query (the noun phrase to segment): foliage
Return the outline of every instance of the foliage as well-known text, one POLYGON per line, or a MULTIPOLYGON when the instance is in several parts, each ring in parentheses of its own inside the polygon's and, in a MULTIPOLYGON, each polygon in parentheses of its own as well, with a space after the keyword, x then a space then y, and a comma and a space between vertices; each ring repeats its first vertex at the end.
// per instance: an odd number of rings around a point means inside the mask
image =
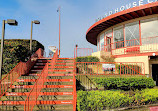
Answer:
POLYGON ((158 101, 158 89, 145 89, 141 91, 136 91, 131 94, 129 93, 131 92, 119 91, 109 91, 111 90, 104 91, 78 91, 77 94, 77 107, 78 111, 89 111, 87 110, 94 111, 99 111, 104 109, 108 109, 121 107, 134 106, 144 105, 153 103, 157 103, 158 101))
POLYGON ((98 111, 102 110, 106 108, 107 109, 112 108, 123 107, 129 105, 129 104, 131 100, 131 98, 126 93, 126 95, 121 93, 120 91, 107 91, 109 90, 105 91, 78 91, 77 94, 77 107, 78 111, 86 111, 90 110, 94 111, 98 111))
POLYGON ((101 57, 103 61, 101 62, 115 62, 115 58, 112 56, 106 56, 106 54, 102 55, 101 57))
MULTIPOLYGON (((21 62, 26 62, 30 56, 30 50, 29 52, 30 46, 30 40, 18 39, 8 39, 4 41, 3 59, 2 74, 7 74, 10 70, 14 68, 18 62, 23 61, 21 62)), ((44 46, 42 44, 35 40, 33 40, 32 45, 32 51, 33 53, 40 48, 44 49, 44 46)))
POLYGON ((89 56, 85 56, 87 57, 78 57, 76 58, 76 62, 99 62, 99 58, 97 57, 89 56))
POLYGON ((125 90, 134 89, 151 88, 155 86, 153 79, 144 77, 135 77, 127 78, 123 77, 125 78, 117 77, 119 78, 114 77, 111 77, 107 78, 94 78, 93 81, 97 83, 95 84, 98 84, 98 87, 102 87, 101 86, 105 88, 106 89, 121 89, 125 90))
POLYGON ((141 70, 141 67, 137 65, 126 65, 122 64, 120 65, 116 65, 116 69, 117 69, 119 73, 121 69, 121 74, 140 74, 141 70))

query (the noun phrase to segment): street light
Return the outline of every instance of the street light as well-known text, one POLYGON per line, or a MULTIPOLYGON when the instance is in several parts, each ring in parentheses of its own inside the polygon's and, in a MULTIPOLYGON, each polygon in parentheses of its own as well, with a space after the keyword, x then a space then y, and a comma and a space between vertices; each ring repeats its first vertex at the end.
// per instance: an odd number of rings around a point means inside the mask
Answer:
POLYGON ((0 60, 0 81, 2 78, 2 71, 3 57, 3 51, 4 43, 5 29, 5 24, 14 25, 12 26, 17 26, 18 24, 18 22, 16 20, 12 19, 6 19, 8 20, 3 20, 2 27, 2 33, 1 46, 0 60))
POLYGON ((33 27, 33 23, 36 24, 40 24, 40 21, 36 20, 32 21, 31 22, 31 32, 30 45, 30 51, 32 54, 32 37, 33 27))

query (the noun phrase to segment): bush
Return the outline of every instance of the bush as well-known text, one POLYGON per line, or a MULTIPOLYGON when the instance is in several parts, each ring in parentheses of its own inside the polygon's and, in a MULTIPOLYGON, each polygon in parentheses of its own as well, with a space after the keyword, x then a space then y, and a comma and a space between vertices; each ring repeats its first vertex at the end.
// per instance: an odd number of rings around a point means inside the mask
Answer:
MULTIPOLYGON (((30 56, 30 40, 18 39, 8 39, 4 41, 3 59, 2 74, 7 74, 10 70, 14 68, 18 62, 23 61, 21 62, 26 62, 30 56)), ((44 46, 42 44, 35 40, 33 40, 32 45, 33 45, 32 47, 32 51, 33 53, 37 51, 40 48, 44 49, 44 46)))
POLYGON ((94 78, 93 81, 99 86, 97 87, 101 87, 101 86, 105 88, 106 89, 121 89, 125 90, 134 89, 151 88, 155 86, 153 79, 144 77, 137 77, 125 78, 121 78, 112 77, 108 78, 94 78))
POLYGON ((158 101, 158 89, 145 89, 141 91, 136 91, 131 94, 127 93, 129 92, 121 91, 109 91, 111 90, 103 91, 78 91, 77 94, 77 110, 80 111, 99 111, 104 109, 108 109, 121 107, 136 106, 145 105, 153 103, 157 103, 158 101))
POLYGON ((77 94, 77 107, 78 111, 87 111, 91 110, 94 111, 98 111, 102 110, 106 108, 107 109, 121 107, 128 106, 130 102, 132 99, 128 94, 124 95, 126 94, 121 93, 121 91, 88 91, 90 92, 84 91, 78 91, 77 94))
POLYGON ((78 57, 76 58, 76 62, 99 62, 99 58, 97 57, 89 56, 85 56, 87 57, 78 57))

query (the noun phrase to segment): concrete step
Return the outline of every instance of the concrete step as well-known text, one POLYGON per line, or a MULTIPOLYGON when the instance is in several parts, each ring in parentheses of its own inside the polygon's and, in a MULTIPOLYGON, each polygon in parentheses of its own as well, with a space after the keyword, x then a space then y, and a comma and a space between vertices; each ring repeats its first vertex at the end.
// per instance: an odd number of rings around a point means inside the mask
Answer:
POLYGON ((64 72, 59 71, 55 71, 51 72, 49 70, 48 74, 73 74, 73 71, 69 72, 69 71, 66 72, 62 71, 64 72))
POLYGON ((71 104, 66 104, 62 105, 58 104, 59 105, 37 105, 35 106, 33 111, 73 111, 73 105, 71 104), (40 110, 37 110, 38 109, 40 110))
POLYGON ((45 66, 46 63, 35 63, 34 67, 35 66, 45 66))
POLYGON ((47 79, 73 79, 73 76, 48 76, 47 79))
POLYGON ((24 111, 24 106, 22 105, 0 105, 0 111, 24 111))
POLYGON ((25 100, 27 96, 2 96, 0 99, 0 101, 25 101, 25 100))
POLYGON ((17 79, 38 79, 38 76, 21 76, 17 79))
POLYGON ((13 85, 34 85, 36 83, 34 82, 14 82, 13 85))
POLYGON ((73 82, 45 82, 44 85, 73 85, 73 82))
POLYGON ((62 77, 67 76, 73 76, 73 74, 66 74, 62 73, 58 74, 52 74, 54 73, 50 74, 52 73, 49 74, 47 75, 52 77, 55 76, 64 76, 62 77))
POLYGON ((47 101, 54 100, 72 100, 73 99, 73 95, 41 95, 43 96, 39 96, 37 100, 49 100, 47 101))
POLYGON ((31 88, 20 88, 22 89, 16 88, 9 88, 7 92, 30 92, 31 90, 31 88))
POLYGON ((40 91, 43 92, 72 92, 73 90, 73 88, 44 88, 40 91))

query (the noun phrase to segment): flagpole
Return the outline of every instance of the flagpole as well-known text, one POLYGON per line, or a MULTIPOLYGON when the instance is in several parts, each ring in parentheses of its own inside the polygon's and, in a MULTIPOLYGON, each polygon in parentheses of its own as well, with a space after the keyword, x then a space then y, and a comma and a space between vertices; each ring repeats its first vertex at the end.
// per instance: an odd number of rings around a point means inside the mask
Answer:
POLYGON ((58 10, 59 12, 59 58, 60 56, 60 13, 61 15, 60 10, 60 5, 58 10))

